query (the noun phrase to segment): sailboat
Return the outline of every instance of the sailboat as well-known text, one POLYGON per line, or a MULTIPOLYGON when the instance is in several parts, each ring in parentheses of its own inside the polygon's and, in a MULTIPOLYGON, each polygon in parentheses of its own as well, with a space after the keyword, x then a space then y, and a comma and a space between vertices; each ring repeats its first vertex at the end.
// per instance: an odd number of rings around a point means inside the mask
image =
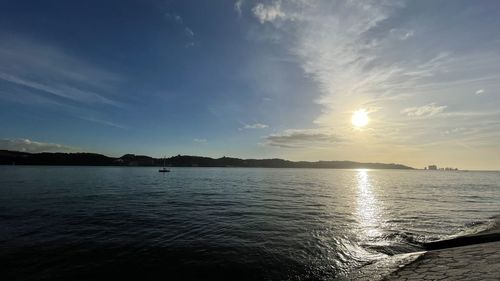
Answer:
POLYGON ((169 172, 171 171, 167 169, 165 164, 166 158, 165 156, 163 159, 163 167, 158 170, 158 172, 165 173, 165 172, 169 172))

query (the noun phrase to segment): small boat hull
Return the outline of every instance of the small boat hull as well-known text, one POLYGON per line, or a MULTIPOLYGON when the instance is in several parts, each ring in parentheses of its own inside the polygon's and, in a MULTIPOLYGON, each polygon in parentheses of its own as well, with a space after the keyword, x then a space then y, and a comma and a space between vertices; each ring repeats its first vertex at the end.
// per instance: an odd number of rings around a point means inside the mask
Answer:
POLYGON ((165 173, 166 172, 170 172, 170 170, 166 169, 159 169, 158 172, 165 173))

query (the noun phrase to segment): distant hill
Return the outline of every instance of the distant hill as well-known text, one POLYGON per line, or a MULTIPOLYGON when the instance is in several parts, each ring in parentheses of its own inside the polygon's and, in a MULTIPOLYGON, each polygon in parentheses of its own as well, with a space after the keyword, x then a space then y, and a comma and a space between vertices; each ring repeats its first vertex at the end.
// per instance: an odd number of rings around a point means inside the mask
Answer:
MULTIPOLYGON (((350 161, 319 161, 315 162, 299 161, 295 162, 281 159, 244 159, 225 157, 215 159, 207 157, 178 155, 165 159, 166 166, 181 167, 253 167, 276 168, 320 168, 353 169, 363 168, 372 169, 414 169, 401 164, 367 163, 362 163, 350 161)), ((0 165, 71 165, 94 166, 159 166, 163 165, 163 159, 153 158, 148 156, 129 154, 116 158, 94 153, 30 153, 4 150, 0 150, 0 165)))

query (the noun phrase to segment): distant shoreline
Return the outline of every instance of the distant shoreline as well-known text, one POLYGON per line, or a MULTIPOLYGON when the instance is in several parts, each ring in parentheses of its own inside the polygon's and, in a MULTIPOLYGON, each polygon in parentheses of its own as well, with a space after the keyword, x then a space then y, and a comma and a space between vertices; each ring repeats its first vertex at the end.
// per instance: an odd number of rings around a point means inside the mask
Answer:
MULTIPOLYGON (((168 166, 168 168, 246 168, 251 169, 251 168, 274 169, 320 169, 341 170, 395 170, 423 172, 428 172, 428 170, 422 169, 391 169, 387 168, 383 169, 377 168, 329 168, 327 167, 323 168, 301 167, 247 167, 225 166, 168 166)), ((103 167, 144 168, 155 168, 162 167, 161 165, 157 166, 139 166, 117 165, 99 165, 61 164, 60 165, 56 164, 4 164, 0 163, 0 167, 3 166, 37 167, 103 167)), ((500 170, 458 170, 456 171, 435 171, 438 173, 465 173, 469 172, 500 173, 500 170)))
POLYGON ((127 154, 117 158, 93 153, 31 153, 16 151, 0 150, 0 165, 13 165, 54 166, 121 166, 144 167, 157 167, 165 165, 171 167, 224 167, 247 168, 303 168, 326 169, 385 169, 414 170, 414 168, 400 164, 390 163, 366 163, 350 161, 318 161, 314 162, 302 161, 292 161, 280 159, 243 159, 227 157, 215 158, 196 156, 178 155, 163 159, 141 155, 127 154))

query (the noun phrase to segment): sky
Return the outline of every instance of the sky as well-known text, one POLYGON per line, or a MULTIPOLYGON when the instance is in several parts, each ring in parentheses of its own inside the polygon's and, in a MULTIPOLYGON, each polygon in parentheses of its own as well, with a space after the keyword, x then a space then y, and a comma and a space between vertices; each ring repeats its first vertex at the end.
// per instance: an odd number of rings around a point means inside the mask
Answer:
POLYGON ((0 3, 0 149, 29 151, 94 152, 114 156, 130 153, 156 156, 184 154, 217 157, 228 156, 246 158, 282 158, 292 160, 350 160, 364 162, 400 163, 419 168, 432 164, 463 169, 500 170, 500 1, 438 1, 273 0, 261 1, 239 0, 127 1, 41 1, 5 0, 0 3), (370 120, 366 126, 356 128, 351 121, 353 114, 362 110, 370 120))

